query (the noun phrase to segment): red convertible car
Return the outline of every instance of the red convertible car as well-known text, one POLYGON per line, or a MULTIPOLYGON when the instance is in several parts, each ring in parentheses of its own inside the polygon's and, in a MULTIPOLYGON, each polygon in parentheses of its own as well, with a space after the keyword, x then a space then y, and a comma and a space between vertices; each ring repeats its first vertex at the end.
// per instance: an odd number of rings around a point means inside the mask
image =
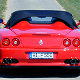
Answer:
POLYGON ((1 29, 0 30, 0 66, 36 66, 80 66, 80 31, 78 27, 78 26, 80 23, 76 24, 71 14, 65 11, 61 11, 47 10, 22 10, 12 13, 12 14, 7 24, 4 23, 2 19, 0 19, 0 23, 6 24, 5 25, 5 27, 1 29))

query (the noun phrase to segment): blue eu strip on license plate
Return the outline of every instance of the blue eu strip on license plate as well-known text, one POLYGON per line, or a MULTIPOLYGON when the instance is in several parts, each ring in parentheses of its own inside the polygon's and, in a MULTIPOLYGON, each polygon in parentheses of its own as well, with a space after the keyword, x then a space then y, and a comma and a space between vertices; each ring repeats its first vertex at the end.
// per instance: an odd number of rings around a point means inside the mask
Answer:
POLYGON ((53 59, 54 55, 53 52, 29 52, 29 59, 53 59))

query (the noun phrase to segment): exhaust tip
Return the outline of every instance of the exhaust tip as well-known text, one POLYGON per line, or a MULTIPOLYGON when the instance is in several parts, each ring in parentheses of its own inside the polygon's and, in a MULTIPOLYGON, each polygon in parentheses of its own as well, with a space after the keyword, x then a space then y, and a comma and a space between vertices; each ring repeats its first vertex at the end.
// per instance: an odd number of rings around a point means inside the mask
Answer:
POLYGON ((74 64, 79 64, 79 59, 66 59, 64 62, 64 63, 73 65, 74 64))
POLYGON ((71 59, 70 62, 70 64, 75 64, 75 59, 71 59))
POLYGON ((7 59, 3 59, 3 63, 6 64, 7 63, 7 59))
POLYGON ((18 60, 16 59, 4 58, 3 60, 3 64, 9 64, 14 63, 18 63, 18 60))
POLYGON ((4 58, 6 59, 3 59, 3 63, 6 64, 11 64, 12 62, 12 60, 8 58, 4 58))
POLYGON ((7 59, 7 64, 11 64, 12 62, 12 60, 11 59, 7 59))
POLYGON ((79 59, 75 59, 75 64, 79 64, 79 59))

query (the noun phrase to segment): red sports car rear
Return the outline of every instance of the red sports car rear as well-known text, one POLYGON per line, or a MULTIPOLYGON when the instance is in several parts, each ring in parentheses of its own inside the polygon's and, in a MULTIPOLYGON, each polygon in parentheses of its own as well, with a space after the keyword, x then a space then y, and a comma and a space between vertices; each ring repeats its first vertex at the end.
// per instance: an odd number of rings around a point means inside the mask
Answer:
POLYGON ((80 66, 80 31, 78 28, 78 27, 73 19, 71 14, 67 12, 63 11, 58 11, 40 10, 21 10, 23 11, 18 11, 13 13, 6 26, 2 29, 0 29, 0 65, 13 66, 80 66))

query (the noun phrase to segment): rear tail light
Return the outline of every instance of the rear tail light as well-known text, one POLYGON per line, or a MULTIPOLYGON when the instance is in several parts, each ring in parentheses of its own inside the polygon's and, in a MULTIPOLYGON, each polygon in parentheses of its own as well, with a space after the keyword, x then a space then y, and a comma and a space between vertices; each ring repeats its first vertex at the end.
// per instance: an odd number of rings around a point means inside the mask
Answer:
POLYGON ((12 40, 12 45, 14 46, 18 46, 20 43, 19 39, 15 38, 12 40))
POLYGON ((10 44, 10 40, 8 38, 4 38, 2 41, 2 43, 4 46, 8 46, 10 44))
POLYGON ((78 47, 80 44, 80 40, 77 38, 72 41, 74 42, 72 42, 75 47, 78 47))
POLYGON ((71 44, 71 40, 69 39, 64 39, 63 44, 64 46, 69 47, 71 44))

